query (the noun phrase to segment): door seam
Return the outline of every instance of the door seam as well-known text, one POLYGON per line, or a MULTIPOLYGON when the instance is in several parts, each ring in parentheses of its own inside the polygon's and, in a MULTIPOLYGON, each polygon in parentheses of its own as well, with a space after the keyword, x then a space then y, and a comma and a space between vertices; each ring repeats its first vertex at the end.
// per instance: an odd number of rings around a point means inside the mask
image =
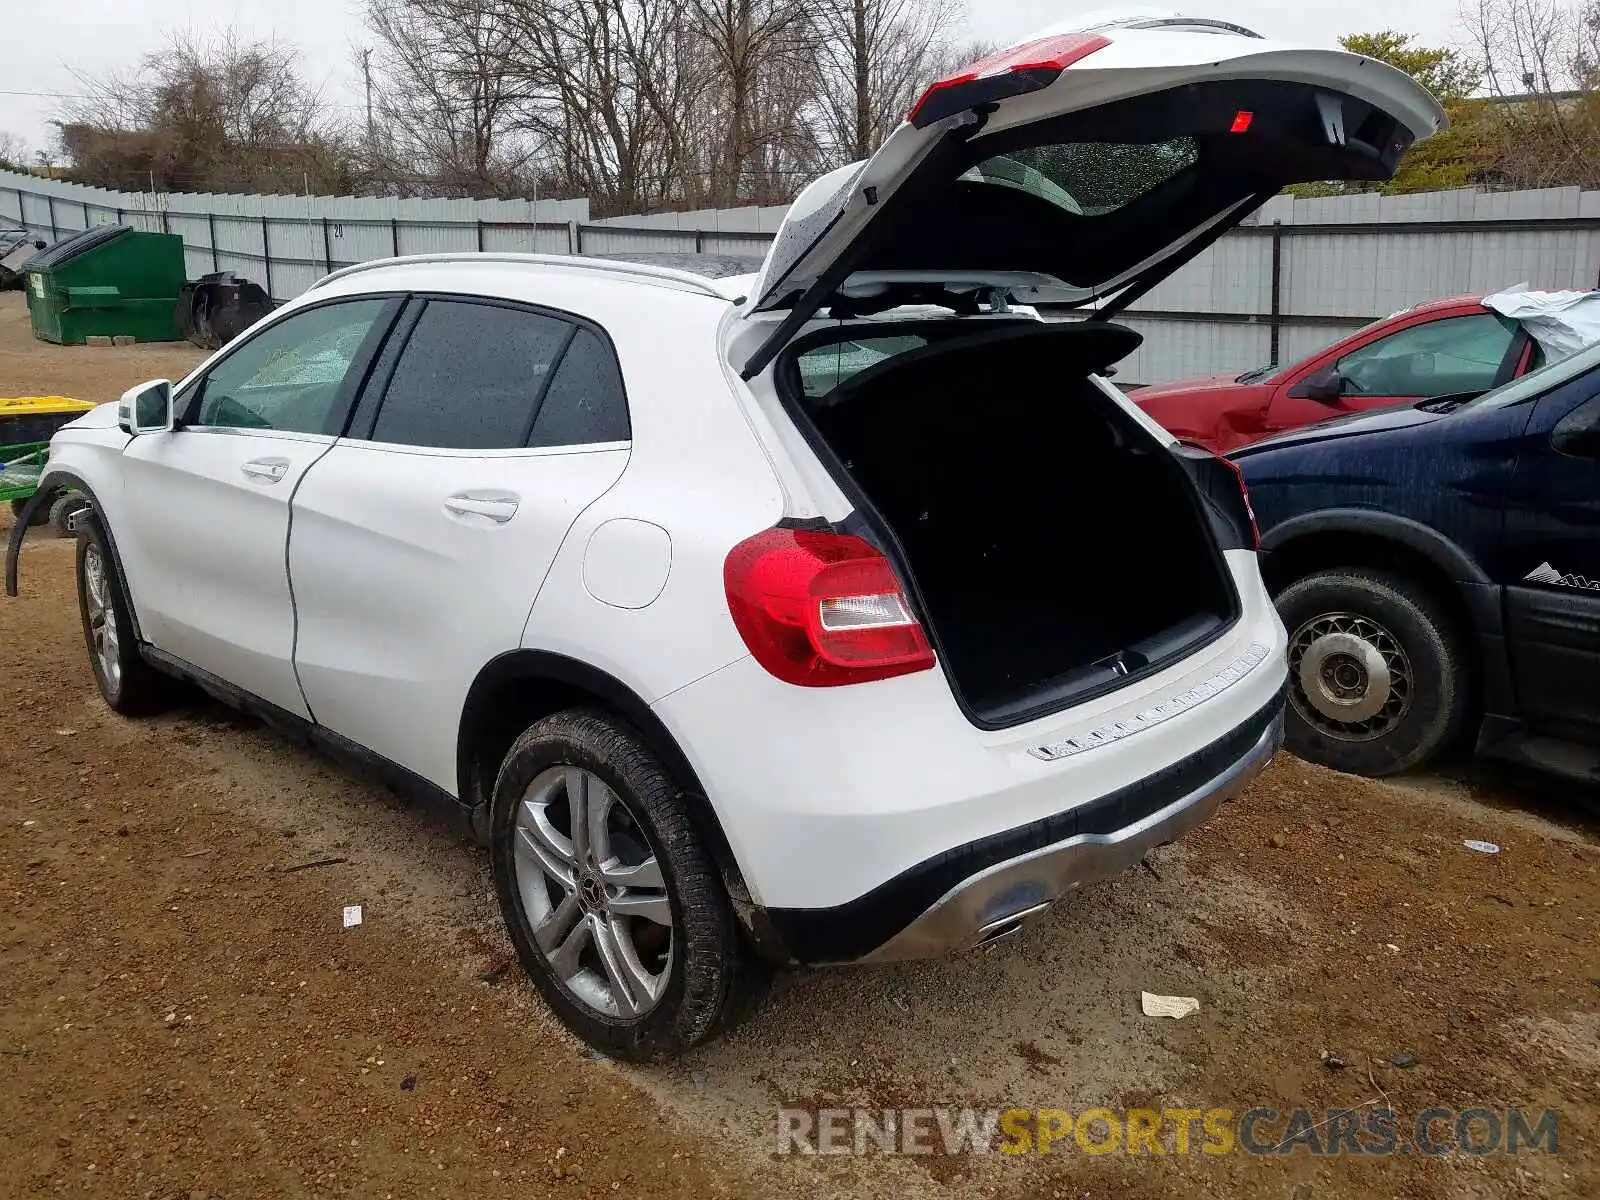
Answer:
POLYGON ((284 546, 284 563, 289 596, 291 604, 292 628, 290 663, 295 682, 310 721, 314 724, 319 724, 304 688, 298 669, 298 652, 299 618, 291 561, 291 551, 296 498, 301 487, 310 473, 338 444, 340 439, 335 439, 301 472, 288 499, 288 514, 284 546))

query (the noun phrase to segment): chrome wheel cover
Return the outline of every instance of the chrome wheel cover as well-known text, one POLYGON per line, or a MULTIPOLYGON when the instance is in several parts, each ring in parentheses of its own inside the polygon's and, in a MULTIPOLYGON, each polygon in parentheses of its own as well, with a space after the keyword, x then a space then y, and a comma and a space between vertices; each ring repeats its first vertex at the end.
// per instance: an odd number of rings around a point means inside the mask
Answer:
POLYGON ((1413 689, 1413 669, 1401 644, 1387 629, 1367 617, 1346 613, 1333 613, 1316 616, 1299 627, 1289 641, 1289 664, 1292 687, 1291 702, 1304 721, 1331 737, 1347 741, 1369 741, 1391 732, 1409 711, 1413 689))
POLYGON ((119 634, 117 618, 103 554, 98 546, 91 543, 85 549, 83 564, 86 606, 92 651, 101 676, 109 690, 114 693, 120 688, 119 634))
POLYGON ((642 1016, 659 1004, 671 975, 677 932, 661 869, 632 812, 616 793, 592 772, 571 765, 546 769, 531 782, 518 803, 512 831, 515 878, 521 903, 538 949, 565 989, 585 1006, 607 1017, 630 1019, 642 1016))

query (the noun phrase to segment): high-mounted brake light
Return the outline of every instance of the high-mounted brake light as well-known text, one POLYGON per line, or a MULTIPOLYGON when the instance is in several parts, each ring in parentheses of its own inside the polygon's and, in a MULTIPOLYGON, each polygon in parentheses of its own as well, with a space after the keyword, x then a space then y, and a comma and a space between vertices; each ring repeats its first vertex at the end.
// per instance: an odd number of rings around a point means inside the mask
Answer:
POLYGON ((1234 134, 1240 134, 1248 132, 1253 122, 1253 112, 1245 110, 1238 110, 1230 126, 1230 132, 1234 134))
POLYGON ((907 119, 915 128, 924 128, 953 114, 982 105, 1041 90, 1054 82, 1067 67, 1112 43, 1102 35, 1079 33, 1047 37, 997 52, 975 62, 957 74, 934 82, 914 105, 907 119))
POLYGON ((725 588, 733 621, 754 658, 771 674, 788 683, 813 687, 835 686, 888 678, 927 669, 936 663, 932 649, 888 560, 862 538, 826 531, 774 529, 747 538, 729 553, 724 568, 725 588))

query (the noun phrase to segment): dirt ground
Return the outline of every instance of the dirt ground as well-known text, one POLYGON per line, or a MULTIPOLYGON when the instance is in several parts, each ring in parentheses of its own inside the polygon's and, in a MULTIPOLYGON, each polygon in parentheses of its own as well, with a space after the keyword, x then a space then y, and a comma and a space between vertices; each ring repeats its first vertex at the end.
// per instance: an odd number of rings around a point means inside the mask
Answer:
MULTIPOLYGON (((77 618, 72 543, 29 535, 19 597, 0 609, 0 1195, 477 1197, 724 1196, 1193 1197, 1470 1199, 1600 1195, 1600 812, 1594 795, 1537 778, 1468 770, 1385 785, 1339 776, 1284 757, 1210 825, 1137 870, 1062 903, 1016 938, 951 961, 782 975, 749 1022, 673 1067, 627 1069, 586 1052, 556 1026, 508 956, 482 852, 375 786, 204 700, 142 723, 112 716, 94 691, 77 618), (1399 1112, 1400 1153, 1384 1157, 1112 1154, 784 1157, 775 1154, 778 1106, 939 1107, 1323 1109, 1375 1104, 1399 1112), (1559 1109, 1559 1154, 1430 1157, 1409 1151, 1411 1119, 1431 1107, 1559 1109), (1140 1015, 1140 990, 1198 997, 1200 1013, 1178 1023, 1140 1015), (1494 856, 1467 850, 1464 838, 1497 842, 1494 856), (340 913, 356 903, 365 919, 347 930, 340 913)), ((0 297, 0 395, 57 392, 101 400, 197 358, 182 348, 68 350, 22 343, 14 296, 0 297)))

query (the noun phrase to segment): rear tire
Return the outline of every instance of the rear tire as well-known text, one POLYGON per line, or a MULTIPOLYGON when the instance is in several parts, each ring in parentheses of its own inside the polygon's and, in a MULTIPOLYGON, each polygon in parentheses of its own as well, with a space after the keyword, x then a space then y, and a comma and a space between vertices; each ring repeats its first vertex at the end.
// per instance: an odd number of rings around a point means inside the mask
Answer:
POLYGON ((139 653, 130 612, 116 563, 97 524, 89 521, 79 536, 77 551, 77 584, 84 638, 95 680, 103 698, 114 711, 127 716, 147 715, 168 706, 175 690, 174 682, 151 667, 139 653))
POLYGON ((612 1057, 638 1062, 671 1057, 715 1035, 734 1019, 749 986, 751 964, 718 872, 695 833, 679 789, 635 732, 604 710, 572 709, 543 718, 518 737, 503 762, 493 792, 490 842, 494 880, 508 931, 526 970, 554 1013, 578 1037, 612 1057))
POLYGON ((1332 570, 1302 578, 1279 594, 1275 602, 1289 634, 1290 698, 1286 719, 1288 748, 1301 757, 1341 771, 1375 777, 1398 773, 1431 761, 1459 736, 1469 710, 1470 669, 1462 634, 1433 595, 1402 576, 1380 571, 1332 570))

